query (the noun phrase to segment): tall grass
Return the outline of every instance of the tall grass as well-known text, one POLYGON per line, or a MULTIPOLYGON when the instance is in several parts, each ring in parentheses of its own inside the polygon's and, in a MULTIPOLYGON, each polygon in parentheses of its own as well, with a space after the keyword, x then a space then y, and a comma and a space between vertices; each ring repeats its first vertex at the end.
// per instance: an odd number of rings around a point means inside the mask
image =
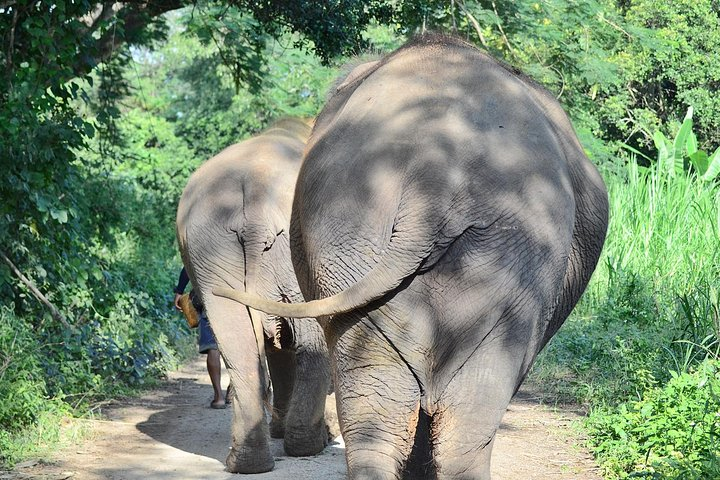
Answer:
POLYGON ((679 294, 687 293, 711 279, 716 278, 720 268, 718 261, 720 254, 720 220, 718 216, 719 191, 714 183, 699 181, 695 175, 689 174, 670 177, 659 162, 649 168, 640 166, 632 159, 621 176, 610 175, 606 178, 611 204, 611 223, 602 261, 597 277, 609 279, 617 271, 633 271, 651 280, 657 285, 679 294))
POLYGON ((660 328, 671 336, 672 345, 668 346, 675 356, 682 351, 685 360, 676 359, 675 369, 686 369, 693 364, 692 359, 699 360, 708 355, 718 356, 718 339, 720 335, 720 321, 718 317, 718 292, 720 288, 720 189, 712 179, 704 180, 694 171, 676 171, 677 162, 657 161, 650 167, 639 166, 635 159, 630 159, 621 175, 608 175, 607 182, 611 205, 611 223, 602 261, 596 275, 597 282, 604 283, 606 291, 596 289, 595 293, 606 299, 615 297, 613 290, 627 288, 628 278, 647 284, 649 292, 630 292, 640 295, 651 295, 650 299, 634 298, 626 299, 630 304, 649 303, 653 308, 642 322, 660 328))

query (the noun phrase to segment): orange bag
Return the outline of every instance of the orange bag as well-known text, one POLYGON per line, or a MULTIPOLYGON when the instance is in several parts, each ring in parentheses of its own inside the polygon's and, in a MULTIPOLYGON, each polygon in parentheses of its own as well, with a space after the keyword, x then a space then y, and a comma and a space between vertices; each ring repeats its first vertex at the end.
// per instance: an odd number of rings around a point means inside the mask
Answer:
POLYGON ((183 294, 178 302, 185 317, 189 327, 194 328, 198 327, 199 323, 199 316, 190 299, 188 294, 183 294))

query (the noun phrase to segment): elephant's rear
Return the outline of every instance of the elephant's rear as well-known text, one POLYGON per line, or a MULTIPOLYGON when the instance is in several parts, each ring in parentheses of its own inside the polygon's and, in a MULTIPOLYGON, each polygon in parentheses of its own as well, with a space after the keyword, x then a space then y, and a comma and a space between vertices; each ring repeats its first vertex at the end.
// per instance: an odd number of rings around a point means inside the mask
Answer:
POLYGON ((279 233, 288 230, 293 191, 310 127, 305 121, 286 119, 260 135, 229 147, 207 161, 190 177, 179 202, 176 221, 178 241, 184 262, 191 271, 191 277, 199 284, 222 284, 229 279, 209 278, 210 272, 195 271, 194 264, 208 264, 207 257, 210 252, 222 257, 224 262, 230 262, 237 278, 229 284, 244 288, 243 276, 246 271, 242 250, 238 248, 241 241, 247 242, 249 248, 254 243, 269 245, 273 243, 279 233))
POLYGON ((334 316, 328 326, 338 380, 339 411, 344 424, 351 477, 399 471, 407 465, 409 452, 429 446, 439 478, 488 478, 491 444, 507 404, 540 349, 564 321, 585 288, 598 259, 607 227, 607 194, 598 173, 585 156, 569 122, 555 100, 535 84, 458 40, 424 37, 363 71, 341 86, 319 118, 308 148, 295 195, 291 228, 293 263, 307 299, 337 297, 361 284, 395 280, 393 270, 409 272, 392 288, 352 311, 334 316))
MULTIPOLYGON (((431 300, 441 282, 457 282, 457 297, 449 292, 440 300, 452 307, 466 303, 474 291, 487 293, 476 302, 480 313, 484 302, 517 303, 508 286, 522 277, 522 292, 535 291, 542 300, 534 303, 551 318, 556 300, 564 303, 550 324, 553 330, 577 301, 597 261, 607 222, 607 198, 601 178, 585 156, 563 111, 534 84, 460 41, 434 38, 405 47, 365 72, 367 76, 331 97, 310 140, 296 193, 291 231, 294 266, 307 298, 325 298, 348 289, 386 263, 416 262, 404 286, 433 276, 425 293, 431 300), (566 265, 573 254, 569 267, 582 275, 567 275, 567 292, 562 291, 566 265), (491 285, 505 285, 501 295, 489 295, 491 285), (523 264, 528 257, 539 259, 532 269, 523 264)), ((423 338, 458 338, 469 343, 481 341, 485 334, 467 321, 457 320, 450 331, 442 332, 446 322, 431 314, 426 321, 408 314, 404 324, 394 326, 408 334, 407 344, 416 344, 423 338)), ((544 330, 536 333, 538 348, 543 344, 544 330)), ((427 301, 436 312, 439 306, 427 301)))
MULTIPOLYGON (((279 322, 211 293, 213 288, 227 285, 280 299, 300 296, 290 261, 288 231, 293 191, 309 127, 306 123, 289 120, 274 126, 261 135, 227 148, 206 162, 191 176, 178 206, 177 233, 181 253, 195 290, 203 301, 205 310, 239 400, 233 403, 234 414, 231 449, 227 459, 228 471, 244 473, 257 473, 272 470, 274 462, 269 443, 269 430, 265 414, 268 381, 264 365, 266 342, 280 338, 279 322)), ((306 330, 305 339, 318 364, 317 382, 306 388, 313 391, 298 408, 300 420, 288 427, 290 442, 286 441, 286 450, 292 454, 315 454, 324 447, 326 436, 322 412, 328 382, 326 353, 320 329, 312 322, 318 334, 306 330)), ((278 353, 274 351, 267 354, 268 364, 283 363, 284 377, 292 378, 299 363, 294 352, 287 350, 278 353)), ((289 397, 294 387, 278 381, 274 394, 279 408, 281 392, 289 397)), ((284 398, 283 416, 290 408, 284 398)), ((286 426, 283 420, 280 431, 286 426)))

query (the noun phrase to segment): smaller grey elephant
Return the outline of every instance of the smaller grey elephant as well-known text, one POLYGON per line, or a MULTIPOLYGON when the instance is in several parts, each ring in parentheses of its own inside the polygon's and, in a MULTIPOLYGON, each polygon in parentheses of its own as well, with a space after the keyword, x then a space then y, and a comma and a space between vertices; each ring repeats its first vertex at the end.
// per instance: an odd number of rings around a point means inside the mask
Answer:
POLYGON ((256 137, 229 147, 203 164, 190 178, 179 203, 177 215, 177 236, 181 254, 191 280, 204 305, 236 394, 232 432, 232 446, 226 462, 228 471, 239 473, 258 473, 272 470, 275 463, 269 447, 269 434, 276 438, 284 437, 285 450, 289 455, 302 456, 319 453, 328 442, 328 431, 324 418, 325 402, 330 383, 328 355, 323 332, 314 319, 297 319, 292 322, 249 309, 233 301, 212 295, 212 288, 231 287, 284 302, 303 301, 291 264, 288 234, 292 197, 304 147, 310 132, 309 122, 285 118, 256 137), (265 415, 268 392, 265 356, 273 389, 273 414, 269 430, 265 415))

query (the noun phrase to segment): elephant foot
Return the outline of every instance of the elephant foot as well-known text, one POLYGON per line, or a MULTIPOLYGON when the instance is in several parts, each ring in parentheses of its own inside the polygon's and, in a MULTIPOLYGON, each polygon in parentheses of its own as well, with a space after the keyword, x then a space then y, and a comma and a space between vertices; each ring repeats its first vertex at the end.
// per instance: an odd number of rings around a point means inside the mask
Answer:
POLYGON ((268 472, 274 468, 274 459, 268 447, 260 449, 250 449, 246 447, 238 449, 231 447, 230 452, 227 457, 226 462, 226 470, 231 473, 252 474, 268 472))
POLYGON ((320 425, 316 425, 312 427, 304 427, 292 428, 290 425, 286 426, 284 441, 284 446, 286 453, 290 456, 311 456, 319 453, 329 444, 329 438, 328 429, 323 421, 320 425))

